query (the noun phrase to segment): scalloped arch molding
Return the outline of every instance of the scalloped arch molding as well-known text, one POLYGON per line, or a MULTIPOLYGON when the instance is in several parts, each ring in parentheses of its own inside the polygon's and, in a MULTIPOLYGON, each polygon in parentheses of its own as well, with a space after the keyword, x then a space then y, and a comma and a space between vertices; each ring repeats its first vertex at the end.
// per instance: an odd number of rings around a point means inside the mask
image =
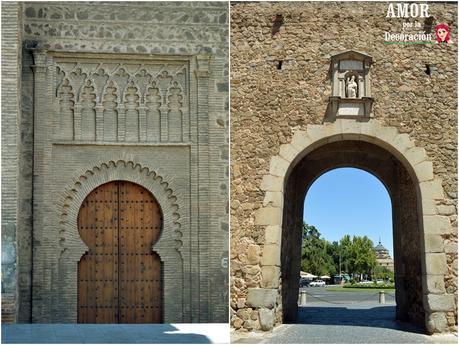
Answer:
POLYGON ((265 239, 270 239, 264 245, 261 261, 262 277, 264 272, 276 272, 280 277, 283 205, 284 185, 291 171, 300 160, 313 150, 327 143, 345 140, 358 140, 375 144, 387 150, 400 160, 410 174, 416 186, 421 201, 418 206, 420 222, 422 253, 422 278, 424 298, 424 305, 426 312, 426 327, 429 332, 440 332, 445 330, 439 329, 437 319, 444 318, 445 306, 454 305, 453 296, 441 292, 433 286, 432 282, 438 282, 439 274, 443 279, 446 272, 439 271, 439 267, 447 267, 443 242, 439 240, 442 234, 451 233, 451 226, 449 218, 440 214, 437 209, 437 201, 445 198, 441 180, 434 176, 432 163, 429 159, 424 148, 416 147, 415 142, 411 140, 408 134, 401 134, 396 127, 383 126, 374 119, 367 122, 357 122, 352 120, 340 119, 332 123, 327 123, 323 125, 309 125, 305 131, 299 131, 295 132, 290 143, 281 145, 279 154, 271 158, 269 173, 263 176, 261 188, 265 193, 263 205, 255 214, 255 224, 265 226, 265 239))
MULTIPOLYGON (((63 321, 76 322, 77 308, 76 300, 77 288, 72 282, 76 281, 78 263, 81 257, 88 249, 79 236, 77 224, 79 210, 82 203, 88 194, 97 187, 108 182, 118 180, 124 180, 136 183, 142 186, 152 193, 160 205, 163 215, 163 224, 160 239, 151 247, 162 259, 164 275, 164 290, 169 286, 175 286, 174 281, 184 282, 183 257, 187 257, 188 253, 183 253, 183 237, 180 212, 182 208, 179 196, 174 192, 173 182, 168 180, 154 171, 130 160, 110 160, 104 163, 98 164, 76 177, 73 184, 67 188, 59 204, 61 208, 59 238, 60 252, 59 263, 59 275, 69 298, 66 302, 70 311, 63 321), (176 249, 171 251, 171 247, 176 249)), ((165 293, 163 297, 165 305, 174 306, 164 309, 164 320, 177 320, 177 315, 182 315, 183 299, 183 291, 173 295, 165 293)), ((179 286, 184 286, 180 282, 179 286)))
POLYGON ((173 247, 180 251, 182 246, 182 236, 178 200, 170 187, 171 183, 167 181, 155 172, 132 161, 119 160, 115 162, 112 160, 107 163, 103 163, 88 170, 77 179, 73 186, 66 193, 62 205, 62 210, 60 218, 61 229, 60 232, 60 245, 63 250, 71 246, 76 240, 80 242, 78 246, 81 250, 87 250, 86 246, 80 238, 78 233, 77 224, 78 213, 82 203, 88 194, 97 187, 105 183, 116 180, 125 180, 134 182, 144 187, 152 193, 159 203, 163 213, 164 221, 162 232, 160 238, 154 247, 154 250, 163 247, 162 242, 167 240, 169 245, 173 243, 173 247))

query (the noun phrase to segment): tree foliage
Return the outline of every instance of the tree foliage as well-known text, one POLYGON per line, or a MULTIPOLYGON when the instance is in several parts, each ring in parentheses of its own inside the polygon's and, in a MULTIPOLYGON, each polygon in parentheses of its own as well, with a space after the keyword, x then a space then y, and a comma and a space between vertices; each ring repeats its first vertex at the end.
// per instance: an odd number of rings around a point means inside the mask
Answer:
POLYGON ((303 236, 302 259, 301 264, 302 270, 307 271, 317 276, 334 274, 336 270, 334 266, 332 257, 328 253, 329 242, 322 238, 320 233, 314 226, 303 223, 303 236))
POLYGON ((352 236, 346 235, 338 242, 330 242, 323 238, 317 228, 304 222, 302 232, 302 238, 303 238, 301 268, 303 270, 319 276, 324 275, 335 275, 341 271, 346 272, 352 276, 359 274, 365 275, 373 272, 376 266, 376 256, 373 247, 373 242, 366 236, 352 236))

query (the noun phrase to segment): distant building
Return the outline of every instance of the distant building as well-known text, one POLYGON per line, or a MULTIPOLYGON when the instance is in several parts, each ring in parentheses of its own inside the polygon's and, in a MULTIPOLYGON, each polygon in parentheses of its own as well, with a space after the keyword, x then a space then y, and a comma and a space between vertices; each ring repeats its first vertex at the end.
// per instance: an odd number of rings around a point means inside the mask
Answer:
POLYGON ((376 256, 376 261, 378 266, 386 267, 388 269, 393 272, 394 270, 394 264, 393 260, 389 254, 389 252, 381 243, 379 240, 379 244, 374 248, 376 256))

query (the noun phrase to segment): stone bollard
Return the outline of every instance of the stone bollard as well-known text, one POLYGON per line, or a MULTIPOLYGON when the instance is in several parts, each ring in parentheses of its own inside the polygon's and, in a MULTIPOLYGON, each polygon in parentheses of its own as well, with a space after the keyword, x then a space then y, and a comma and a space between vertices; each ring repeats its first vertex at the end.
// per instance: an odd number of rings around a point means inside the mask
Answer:
POLYGON ((385 296, 384 291, 380 291, 379 294, 379 303, 381 304, 385 304, 385 296))
POLYGON ((301 291, 300 294, 300 305, 306 305, 306 293, 305 291, 301 291))

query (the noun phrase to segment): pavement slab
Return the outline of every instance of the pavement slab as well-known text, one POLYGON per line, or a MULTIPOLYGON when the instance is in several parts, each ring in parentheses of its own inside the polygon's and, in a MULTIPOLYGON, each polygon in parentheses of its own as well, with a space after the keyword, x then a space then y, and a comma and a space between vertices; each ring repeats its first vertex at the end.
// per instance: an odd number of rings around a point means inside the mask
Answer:
POLYGON ((20 344, 98 344, 102 343, 111 344, 223 344, 229 343, 229 324, 211 324, 91 324, 2 324, 1 343, 20 344))
POLYGON ((232 343, 247 344, 435 344, 458 344, 457 334, 440 335, 428 336, 422 328, 395 320, 395 311, 396 305, 392 294, 386 295, 386 304, 379 304, 377 293, 369 292, 338 292, 307 288, 307 301, 306 305, 299 306, 296 324, 286 324, 276 327, 270 332, 243 332, 233 331, 231 337, 232 343))

